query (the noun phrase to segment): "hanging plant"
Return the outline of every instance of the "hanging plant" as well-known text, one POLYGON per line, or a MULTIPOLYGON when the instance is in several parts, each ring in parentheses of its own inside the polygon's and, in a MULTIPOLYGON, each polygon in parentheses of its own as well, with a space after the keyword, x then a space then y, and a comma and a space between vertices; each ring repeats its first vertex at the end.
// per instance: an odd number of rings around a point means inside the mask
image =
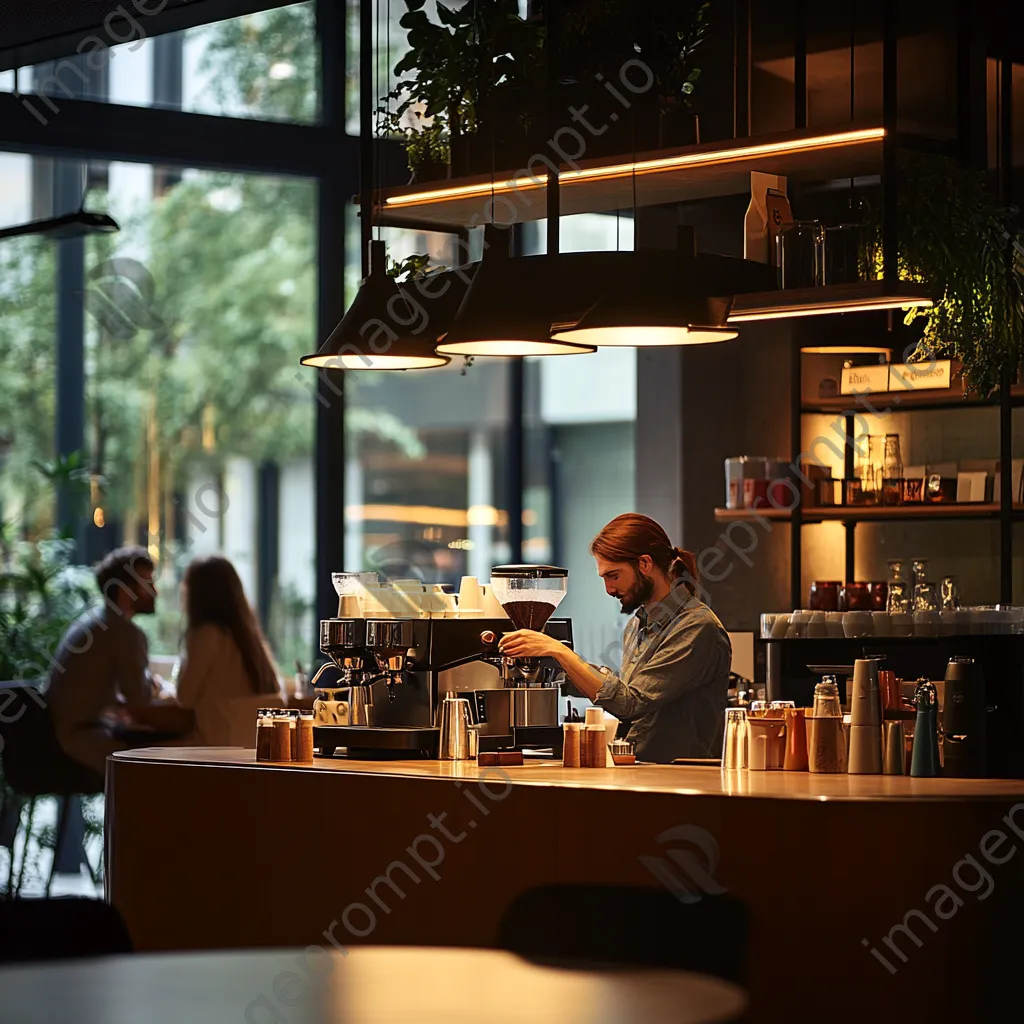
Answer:
MULTIPOLYGON (((964 168, 947 158, 909 152, 900 163, 898 206, 899 279, 921 282, 930 288, 936 303, 931 307, 910 309, 904 318, 907 325, 918 323, 923 330, 914 359, 955 358, 962 362, 965 392, 988 396, 997 388, 1004 370, 1015 375, 1024 351, 1024 247, 1021 243, 1018 211, 993 202, 984 172, 964 168)), ((869 208, 866 255, 871 277, 881 277, 881 217, 876 205, 869 208)))

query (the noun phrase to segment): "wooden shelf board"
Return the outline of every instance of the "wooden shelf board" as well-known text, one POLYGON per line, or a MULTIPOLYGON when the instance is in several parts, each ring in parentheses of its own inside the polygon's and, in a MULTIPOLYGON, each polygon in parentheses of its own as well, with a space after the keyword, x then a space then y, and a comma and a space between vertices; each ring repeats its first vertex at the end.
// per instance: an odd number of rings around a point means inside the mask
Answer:
MULTIPOLYGON (((647 206, 749 192, 751 170, 786 175, 792 181, 822 181, 881 173, 882 129, 877 125, 849 123, 833 129, 805 129, 636 154, 636 205, 647 206)), ((486 174, 399 187, 374 194, 374 222, 382 225, 431 227, 447 231, 488 221, 492 176, 486 174)), ((633 208, 633 156, 581 159, 575 167, 561 163, 559 174, 561 215, 565 216, 633 208)), ((546 180, 529 176, 546 174, 546 165, 538 157, 529 170, 504 170, 493 176, 497 220, 529 221, 546 218, 546 180)))
MULTIPOLYGON (((893 412, 915 410, 998 409, 999 403, 998 396, 986 399, 965 398, 960 390, 954 389, 922 389, 915 391, 879 392, 864 396, 874 408, 881 410, 888 409, 893 412)), ((862 412, 871 411, 853 395, 846 395, 833 398, 826 398, 805 402, 800 411, 805 414, 824 414, 841 413, 847 410, 862 412)), ((1014 385, 1011 389, 1011 401, 1014 406, 1024 405, 1024 386, 1014 385)))
MULTIPOLYGON (((890 506, 861 506, 807 507, 802 509, 803 523, 830 522, 835 521, 844 522, 963 519, 992 519, 999 515, 1001 506, 997 503, 969 503, 965 504, 945 504, 890 506)), ((791 521, 791 513, 783 509, 776 509, 769 506, 760 510, 715 508, 715 520, 721 522, 748 521, 760 518, 773 521, 791 521)), ((1024 515, 1024 505, 1014 504, 1014 516, 1024 515)))

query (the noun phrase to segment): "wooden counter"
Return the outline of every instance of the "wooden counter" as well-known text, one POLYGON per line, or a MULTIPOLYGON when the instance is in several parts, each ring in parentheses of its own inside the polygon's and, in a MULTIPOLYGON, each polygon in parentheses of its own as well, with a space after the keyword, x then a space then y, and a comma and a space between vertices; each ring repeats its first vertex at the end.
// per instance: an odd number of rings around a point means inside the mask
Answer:
POLYGON ((552 761, 488 770, 467 762, 318 760, 311 765, 256 765, 251 750, 177 748, 127 751, 108 760, 107 793, 108 886, 140 950, 323 944, 325 931, 343 943, 493 946, 501 916, 515 897, 534 886, 564 883, 660 886, 649 865, 655 857, 678 878, 669 855, 674 847, 699 848, 710 877, 748 907, 751 919, 747 982, 756 1019, 772 1020, 782 990, 790 997, 812 987, 830 997, 804 1019, 856 1020, 875 1019, 989 1020, 1007 983, 1024 908, 1024 860, 998 862, 1024 844, 1024 781, 729 772, 708 768, 645 765, 599 770, 563 769, 552 761), (665 833, 680 826, 702 830, 696 847, 665 833), (934 887, 949 886, 945 904, 934 887))

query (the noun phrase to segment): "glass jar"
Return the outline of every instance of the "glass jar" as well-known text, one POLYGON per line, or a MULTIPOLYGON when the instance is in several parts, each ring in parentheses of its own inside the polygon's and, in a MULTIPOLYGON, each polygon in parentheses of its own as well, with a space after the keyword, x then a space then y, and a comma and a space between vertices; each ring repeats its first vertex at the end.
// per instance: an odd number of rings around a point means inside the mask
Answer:
POLYGON ((887 564, 888 566, 888 583, 905 583, 908 581, 907 568, 907 563, 903 560, 889 560, 887 564))
POLYGON ((276 709, 264 709, 257 710, 256 735, 256 761, 272 761, 273 734, 274 720, 276 713, 276 709))
POLYGON ((293 750, 295 743, 295 730, 296 720, 294 714, 289 711, 285 710, 277 713, 273 719, 271 754, 270 760, 276 762, 284 762, 293 760, 293 750))
POLYGON ((941 598, 941 608, 946 611, 957 610, 961 608, 961 599, 960 592, 956 576, 945 576, 942 581, 940 594, 941 598))
POLYGON ((311 763, 314 757, 313 714, 301 713, 296 719, 295 730, 295 748, 293 754, 293 760, 306 763, 311 763))
POLYGON ((914 592, 914 612, 936 612, 940 610, 940 598, 933 582, 922 581, 915 583, 914 592))
POLYGON ((835 675, 825 675, 820 682, 816 684, 814 692, 813 713, 814 718, 826 717, 843 718, 837 681, 835 675))
POLYGON ((820 220, 797 220, 780 225, 776 235, 776 265, 779 269, 781 289, 818 287, 824 284, 825 246, 825 232, 820 220))
POLYGON ((907 582, 900 581, 890 581, 887 586, 886 610, 890 616, 894 614, 901 615, 910 614, 910 592, 907 582))
POLYGON ((902 491, 903 469, 900 446, 900 440, 898 434, 887 434, 884 440, 882 501, 883 505, 898 505, 902 503, 903 495, 902 491))
POLYGON ((912 580, 915 586, 919 583, 927 581, 928 576, 928 570, 929 564, 927 560, 923 559, 915 559, 912 563, 912 580))

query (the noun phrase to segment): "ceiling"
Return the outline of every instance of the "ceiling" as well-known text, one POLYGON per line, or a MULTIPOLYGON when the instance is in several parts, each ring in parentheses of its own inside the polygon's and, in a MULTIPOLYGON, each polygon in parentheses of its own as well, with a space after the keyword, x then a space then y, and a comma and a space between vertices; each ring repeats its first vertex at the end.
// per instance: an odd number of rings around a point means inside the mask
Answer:
MULTIPOLYGON (((106 46, 190 27, 288 4, 296 0, 34 0, 30 3, 0 0, 0 71, 70 56, 90 36, 97 38, 106 46)), ((81 49, 92 52, 96 44, 91 41, 81 49)))

